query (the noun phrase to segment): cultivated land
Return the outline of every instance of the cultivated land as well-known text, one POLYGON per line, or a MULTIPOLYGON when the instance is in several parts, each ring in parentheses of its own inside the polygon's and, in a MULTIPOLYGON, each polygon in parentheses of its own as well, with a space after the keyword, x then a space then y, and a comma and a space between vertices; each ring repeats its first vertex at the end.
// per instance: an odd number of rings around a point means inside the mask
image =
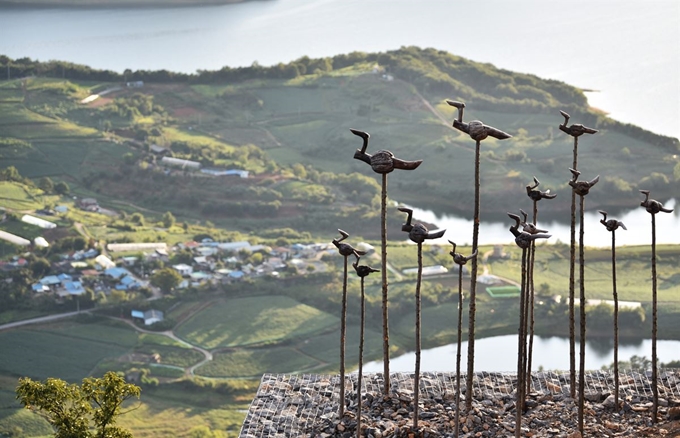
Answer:
MULTIPOLYGON (((444 98, 466 101, 465 120, 479 119, 515 135, 512 140, 483 142, 482 172, 484 216, 489 217, 527 204, 524 188, 536 174, 543 188, 561 194, 541 218, 567 213, 572 141, 558 130, 560 108, 572 113, 572 121, 601 129, 597 136, 581 137, 578 168, 586 175, 601 174, 601 181, 589 196, 589 204, 611 211, 639 205, 639 188, 650 188, 657 199, 678 195, 678 141, 612 121, 588 109, 582 92, 568 85, 503 71, 435 51, 407 48, 384 55, 353 54, 325 60, 304 59, 268 70, 251 68, 208 73, 201 77, 155 77, 134 71, 131 78, 145 81, 142 88, 122 88, 85 105, 81 99, 123 83, 121 75, 90 71, 80 66, 54 64, 60 79, 46 77, 50 64, 29 67, 13 75, 24 79, 0 82, 0 156, 2 167, 15 166, 21 178, 0 182, 0 206, 12 216, 65 204, 69 211, 49 218, 60 226, 52 231, 8 219, 0 223, 0 229, 29 238, 44 236, 53 246, 65 238, 83 236, 100 248, 110 242, 166 242, 169 246, 207 235, 218 241, 246 240, 271 246, 293 243, 331 242, 339 228, 378 247, 379 186, 371 170, 351 156, 361 143, 347 128, 360 128, 372 134, 369 153, 388 147, 400 158, 425 160, 417 171, 390 175, 390 197, 440 212, 471 212, 473 141, 450 127, 455 114, 444 98), (175 157, 200 162, 204 168, 248 170, 250 178, 212 177, 182 169, 165 168, 150 145, 161 146, 175 157), (65 197, 36 187, 44 177, 70 185, 65 197), (73 197, 96 197, 103 211, 93 213, 76 208, 73 197), (170 210, 178 222, 163 226, 162 215, 170 210), (144 215, 142 224, 129 220, 134 213, 144 215)), ((167 325, 153 332, 130 323, 130 310, 139 303, 110 299, 78 317, 0 331, 0 372, 0 435, 39 437, 50 433, 44 420, 18 407, 13 392, 19 376, 64 378, 73 381, 110 370, 143 375, 141 404, 120 420, 139 437, 193 436, 211 429, 235 437, 261 373, 335 373, 339 368, 339 339, 342 259, 338 256, 322 259, 330 271, 190 289, 153 302, 154 307, 166 312, 167 325)), ((427 280, 423 289, 423 348, 455 342, 458 279, 446 246, 427 248, 424 265, 445 265, 451 272, 427 280)), ((563 336, 568 332, 566 306, 569 249, 564 245, 548 245, 537 250, 536 285, 541 297, 536 316, 538 334, 563 336), (561 294, 561 304, 551 298, 561 294)), ((415 266, 415 246, 390 243, 390 333, 393 355, 413 349, 414 277, 401 272, 415 266)), ((643 302, 642 311, 629 314, 621 335, 629 337, 651 332, 650 248, 630 247, 617 249, 619 299, 643 302)), ((658 261, 661 338, 680 339, 680 248, 660 245, 658 261)), ((492 298, 479 288, 477 318, 479 337, 517 332, 517 298, 492 298)), ((587 298, 611 298, 610 253, 606 249, 587 249, 587 298)), ((367 324, 365 361, 381 358, 380 284, 378 276, 367 278, 367 324)), ((359 325, 359 282, 350 279, 346 360, 350 369, 358 365, 359 325)), ((485 260, 484 271, 518 283, 521 254, 508 237, 507 258, 485 260)), ((76 308, 69 300, 60 305, 18 307, 0 311, 0 324, 76 308)), ((588 327, 591 336, 611 337, 611 314, 599 308, 600 325, 588 327)), ((402 214, 390 209, 389 237, 401 240, 402 214)), ((26 251, 1 241, 0 259, 7 260, 26 251)), ((377 254, 363 260, 380 267, 377 254)))

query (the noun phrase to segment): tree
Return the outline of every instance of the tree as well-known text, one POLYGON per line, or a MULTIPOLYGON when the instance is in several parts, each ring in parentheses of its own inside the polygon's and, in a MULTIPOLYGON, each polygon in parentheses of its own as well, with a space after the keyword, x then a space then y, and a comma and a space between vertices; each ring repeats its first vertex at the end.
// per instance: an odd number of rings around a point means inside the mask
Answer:
POLYGON ((42 257, 37 257, 30 265, 30 270, 32 271, 34 278, 39 278, 44 276, 48 274, 51 268, 51 266, 48 260, 42 257))
POLYGON ((49 194, 47 193, 52 193, 55 187, 53 181, 48 177, 43 177, 38 181, 38 186, 44 193, 49 194))
POLYGON ((126 383, 122 377, 113 372, 108 372, 101 378, 84 378, 81 385, 68 383, 58 378, 49 378, 44 382, 34 381, 29 378, 21 378, 16 390, 17 398, 27 409, 39 411, 55 429, 55 438, 127 438, 133 436, 128 430, 115 426, 117 418, 121 414, 121 404, 132 397, 140 398, 140 390, 138 386, 126 383))
POLYGON ((66 195, 70 192, 70 188, 66 182, 60 181, 61 182, 57 182, 54 186, 54 191, 60 195, 66 195))
POLYGON ((137 225, 139 226, 143 226, 144 224, 144 217, 141 213, 137 212, 131 215, 129 219, 132 223, 137 225))
POLYGON ((16 167, 12 166, 8 166, 0 172, 0 180, 11 181, 21 182, 23 179, 16 168, 16 167))
POLYGON ((167 228, 171 228, 175 223, 175 219, 174 215, 170 212, 169 211, 165 213, 164 213, 162 217, 162 222, 164 227, 167 228))
POLYGON ((172 291, 182 280, 182 276, 173 268, 162 268, 164 269, 157 270, 152 276, 150 280, 151 284, 161 289, 163 292, 168 293, 172 291))

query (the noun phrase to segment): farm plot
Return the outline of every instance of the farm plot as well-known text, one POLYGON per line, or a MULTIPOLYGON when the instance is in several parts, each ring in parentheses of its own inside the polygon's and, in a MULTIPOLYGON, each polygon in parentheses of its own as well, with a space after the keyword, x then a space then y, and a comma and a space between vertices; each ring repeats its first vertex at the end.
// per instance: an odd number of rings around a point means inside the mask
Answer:
MULTIPOLYGON (((340 340, 339 331, 333 331, 316 336, 307 340, 299 347, 302 352, 317 359, 321 362, 330 363, 335 370, 339 363, 339 356, 340 340)), ((348 324, 346 336, 345 355, 347 365, 352 369, 356 363, 358 367, 359 356, 360 325, 348 324)), ((381 357, 382 347, 382 333, 374 330, 366 329, 364 337, 364 360, 381 357)))
POLYGON ((0 350, 4 352, 0 357, 0 374, 19 376, 26 376, 36 379, 55 377, 70 381, 78 381, 87 376, 101 360, 120 356, 131 348, 136 342, 136 335, 132 329, 125 329, 97 323, 82 325, 71 322, 43 326, 37 329, 19 329, 0 332, 0 350))
POLYGON ((25 375, 33 378, 42 379, 52 376, 71 381, 75 381, 87 376, 99 360, 124 353, 127 349, 120 346, 64 337, 56 334, 46 332, 18 330, 13 332, 7 332, 0 334, 0 345, 5 353, 0 360, 0 371, 14 375, 25 375), (34 346, 30 350, 26 348, 27 344, 34 346))
POLYGON ((41 208, 44 205, 42 197, 42 192, 38 189, 30 188, 22 184, 6 181, 0 181, 0 206, 15 210, 29 210, 41 208))
POLYGON ((198 368, 196 374, 208 377, 258 377, 267 372, 282 373, 295 373, 310 370, 322 364, 313 358, 302 354, 294 348, 282 347, 261 349, 240 349, 215 354, 213 360, 198 368))
POLYGON ((289 298, 277 296, 255 297, 218 301, 194 315, 176 330, 176 334, 188 342, 209 349, 241 346, 274 344, 320 332, 339 323, 338 318, 289 298))

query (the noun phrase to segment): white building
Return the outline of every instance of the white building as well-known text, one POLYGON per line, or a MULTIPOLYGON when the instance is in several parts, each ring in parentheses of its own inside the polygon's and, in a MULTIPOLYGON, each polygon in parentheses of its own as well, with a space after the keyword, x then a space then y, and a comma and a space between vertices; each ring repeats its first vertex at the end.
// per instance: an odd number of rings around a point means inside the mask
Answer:
POLYGON ((27 246, 31 244, 32 243, 28 240, 16 235, 0 230, 0 239, 4 240, 16 245, 23 246, 27 246))
POLYGON ((186 277, 191 275, 193 271, 193 267, 186 264, 177 264, 179 265, 174 265, 172 266, 181 276, 186 277))
POLYGON ((113 243, 107 244, 107 249, 112 252, 150 251, 154 251, 159 250, 167 251, 167 244, 162 242, 156 243, 151 243, 141 242, 139 243, 113 243))
POLYGON ((183 168, 181 169, 197 170, 201 168, 201 164, 199 162, 188 160, 171 157, 163 157, 161 160, 161 164, 165 166, 176 167, 183 168))
POLYGON ((26 214, 21 218, 22 222, 37 226, 41 228, 47 229, 51 229, 56 228, 57 225, 53 223, 40 218, 39 218, 26 214))

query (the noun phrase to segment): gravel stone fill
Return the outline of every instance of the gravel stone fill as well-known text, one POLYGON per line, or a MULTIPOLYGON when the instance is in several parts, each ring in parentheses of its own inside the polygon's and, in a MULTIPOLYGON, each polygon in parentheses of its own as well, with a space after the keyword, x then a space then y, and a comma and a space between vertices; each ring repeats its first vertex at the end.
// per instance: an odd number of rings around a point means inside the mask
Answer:
MULTIPOLYGON (((297 375, 265 374, 241 428, 239 438, 330 437, 357 437, 357 373, 346 376, 346 409, 343 418, 338 417, 339 375, 297 375)), ((607 371, 595 371, 587 373, 585 395, 585 435, 589 437, 680 437, 680 370, 661 370, 659 374, 659 425, 651 422, 652 392, 650 384, 651 371, 625 371, 620 373, 620 402, 617 409, 613 395, 614 375, 607 371)), ((363 399, 361 436, 371 438, 455 437, 455 373, 427 373, 421 373, 419 431, 412 430, 414 378, 412 373, 391 373, 391 394, 384 398, 382 373, 364 374, 361 394, 363 399)), ((474 375, 474 400, 471 412, 464 411, 465 386, 461 384, 461 437, 515 437, 515 392, 517 384, 516 374, 479 372, 474 375)), ((532 389, 527 398, 527 411, 523 414, 522 436, 578 438, 578 401, 569 397, 569 374, 564 372, 533 372, 532 389)))

